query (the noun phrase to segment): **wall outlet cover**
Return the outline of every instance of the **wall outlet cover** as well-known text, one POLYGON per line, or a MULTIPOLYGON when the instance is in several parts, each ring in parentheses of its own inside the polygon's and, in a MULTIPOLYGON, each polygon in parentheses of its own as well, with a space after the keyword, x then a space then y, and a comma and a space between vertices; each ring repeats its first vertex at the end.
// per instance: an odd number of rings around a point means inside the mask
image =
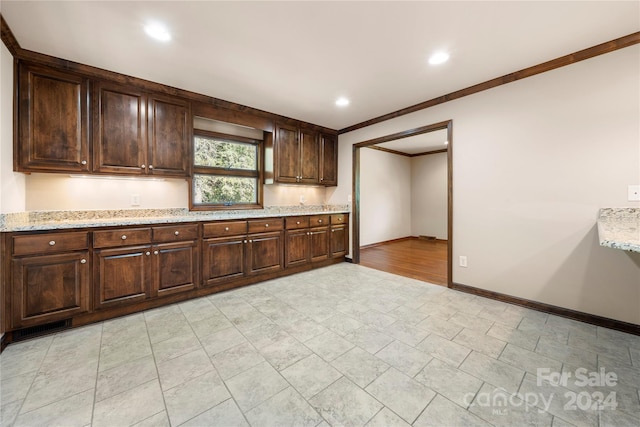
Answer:
POLYGON ((629 185, 628 188, 628 201, 640 201, 640 185, 629 185))

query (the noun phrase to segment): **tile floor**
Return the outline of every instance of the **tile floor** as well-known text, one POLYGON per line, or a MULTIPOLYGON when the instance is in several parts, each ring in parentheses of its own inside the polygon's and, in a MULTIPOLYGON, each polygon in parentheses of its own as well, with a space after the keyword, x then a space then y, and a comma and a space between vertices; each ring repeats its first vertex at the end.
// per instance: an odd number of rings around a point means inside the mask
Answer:
POLYGON ((0 357, 2 426, 307 426, 471 426, 628 426, 640 426, 640 337, 634 336, 462 293, 437 286, 346 263, 100 323, 8 346, 0 357))

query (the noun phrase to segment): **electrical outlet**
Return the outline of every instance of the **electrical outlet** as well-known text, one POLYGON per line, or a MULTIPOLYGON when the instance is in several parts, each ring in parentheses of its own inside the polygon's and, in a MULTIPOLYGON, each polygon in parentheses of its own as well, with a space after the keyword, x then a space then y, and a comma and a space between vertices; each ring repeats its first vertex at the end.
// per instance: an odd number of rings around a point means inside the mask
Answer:
POLYGON ((460 256, 459 259, 459 266, 462 267, 466 268, 467 266, 467 257, 465 256, 460 256))
POLYGON ((304 195, 300 195, 299 201, 301 205, 305 203, 306 199, 304 195))
POLYGON ((351 203, 352 201, 352 195, 348 195, 347 200, 348 203, 351 203))
POLYGON ((130 202, 131 206, 140 206, 140 195, 138 194, 131 194, 131 197, 130 202))
POLYGON ((640 185, 629 185, 628 188, 628 201, 640 201, 640 185))

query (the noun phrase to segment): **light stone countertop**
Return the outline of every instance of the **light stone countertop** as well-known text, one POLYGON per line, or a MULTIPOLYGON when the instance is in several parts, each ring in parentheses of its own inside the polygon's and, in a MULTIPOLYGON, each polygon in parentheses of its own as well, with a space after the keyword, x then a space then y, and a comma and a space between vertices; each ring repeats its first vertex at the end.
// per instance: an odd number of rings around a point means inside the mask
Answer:
POLYGON ((5 214, 0 214, 0 232, 33 231, 40 231, 81 228, 117 226, 163 224, 170 223, 242 219, 321 214, 350 213, 350 205, 310 205, 308 206, 272 206, 261 209, 210 211, 190 211, 185 208, 151 209, 86 210, 82 211, 35 211, 5 214))
POLYGON ((634 252, 640 252, 640 208, 602 208, 599 212, 598 220, 597 220, 600 245, 602 246, 634 252))

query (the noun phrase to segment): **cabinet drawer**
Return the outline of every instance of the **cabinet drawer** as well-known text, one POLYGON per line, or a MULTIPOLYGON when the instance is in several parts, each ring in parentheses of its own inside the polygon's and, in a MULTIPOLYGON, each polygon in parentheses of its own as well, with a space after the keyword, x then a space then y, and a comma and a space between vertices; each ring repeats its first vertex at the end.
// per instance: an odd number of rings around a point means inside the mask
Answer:
POLYGON ((248 229, 249 233, 253 233, 273 231, 278 231, 283 230, 284 226, 284 220, 281 218, 266 218, 268 219, 256 220, 248 221, 248 229))
POLYGON ((310 227, 319 227, 327 225, 329 225, 330 221, 330 216, 328 215, 312 215, 314 216, 310 216, 310 227))
POLYGON ((70 232, 68 233, 57 233, 33 235, 22 235, 13 237, 13 255, 24 255, 46 253, 54 253, 66 251, 88 249, 88 232, 70 232))
POLYGON ((307 216, 300 216, 298 217, 287 217, 286 220, 286 229, 293 229, 308 228, 309 226, 309 217, 307 216))
POLYGON ((132 228, 130 229, 123 229, 99 231, 94 232, 93 239, 93 244, 94 248, 126 246, 149 243, 151 242, 151 228, 132 228))
POLYGON ((348 222, 348 214, 332 214, 331 217, 331 224, 343 224, 348 222))
POLYGON ((168 242, 190 240, 195 240, 198 236, 198 227, 195 223, 191 225, 179 225, 156 227, 152 227, 153 235, 153 242, 168 242))
POLYGON ((220 222, 210 223, 204 224, 203 229, 203 235, 205 238, 210 237, 216 237, 236 235, 242 235, 246 234, 247 230, 247 221, 233 221, 231 222, 220 222))

